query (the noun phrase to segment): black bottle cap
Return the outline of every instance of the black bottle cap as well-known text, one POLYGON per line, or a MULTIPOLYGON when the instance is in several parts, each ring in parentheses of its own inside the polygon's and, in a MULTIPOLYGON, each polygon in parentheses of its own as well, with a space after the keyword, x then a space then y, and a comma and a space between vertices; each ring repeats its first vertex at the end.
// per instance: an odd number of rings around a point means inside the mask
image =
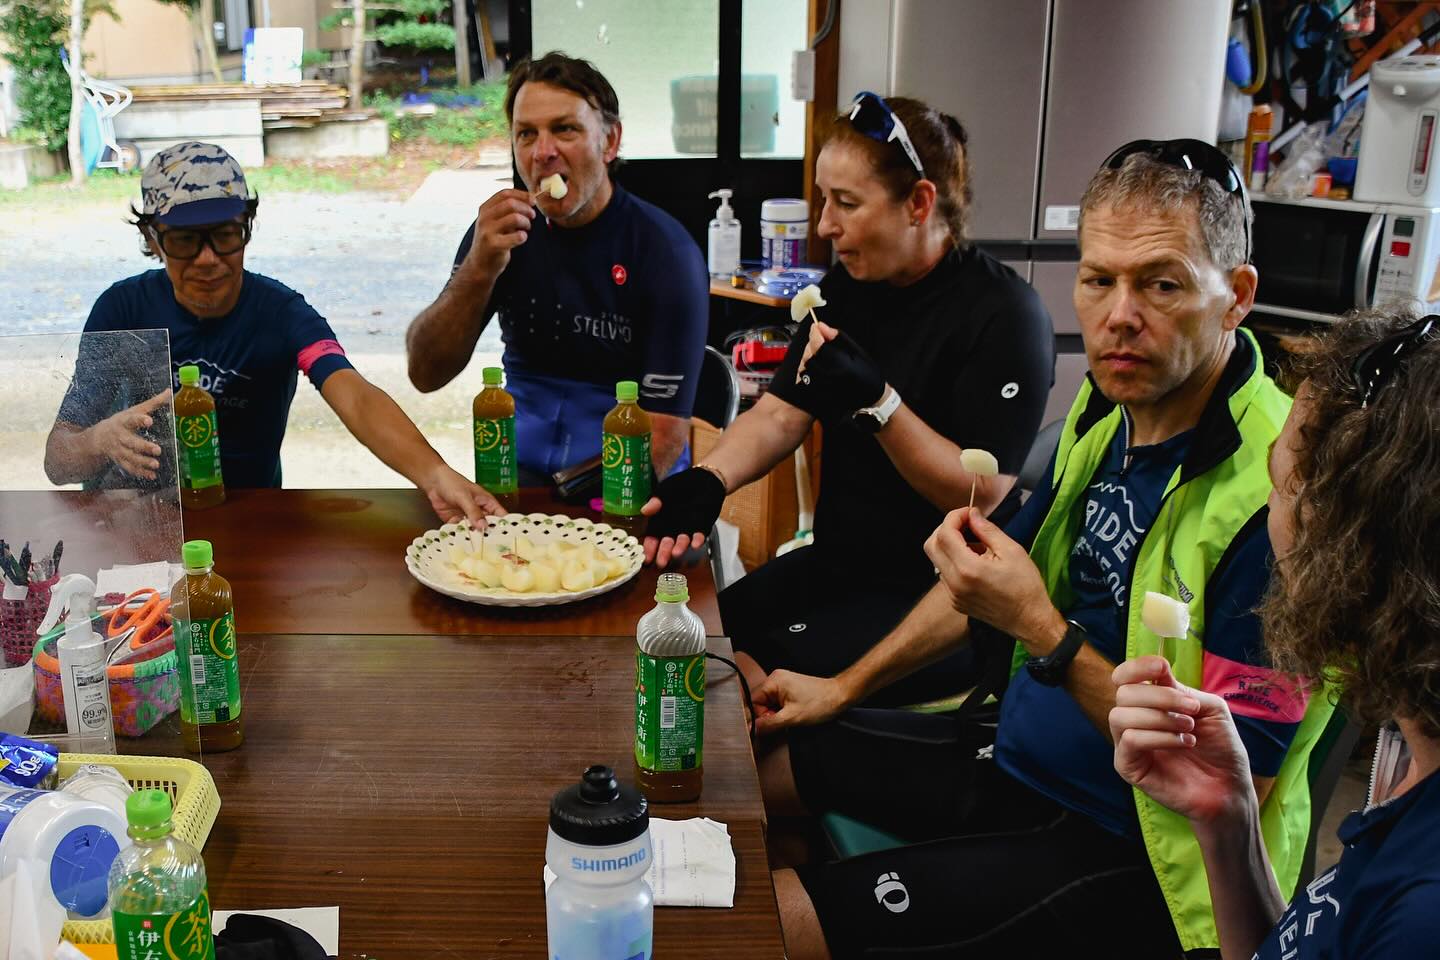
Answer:
POLYGON ((550 805, 550 829, 562 839, 587 846, 607 846, 620 844, 634 839, 648 830, 648 802, 636 787, 619 783, 610 767, 595 764, 586 769, 580 782, 555 794, 550 805))

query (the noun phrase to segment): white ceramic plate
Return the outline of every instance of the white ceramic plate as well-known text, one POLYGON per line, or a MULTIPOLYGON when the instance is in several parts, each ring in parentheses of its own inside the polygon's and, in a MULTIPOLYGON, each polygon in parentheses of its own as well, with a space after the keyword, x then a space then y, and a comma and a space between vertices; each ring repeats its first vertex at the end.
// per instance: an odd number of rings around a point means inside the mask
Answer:
POLYGON ((468 521, 443 526, 418 536, 406 550, 406 568, 422 584, 442 594, 478 604, 514 607, 535 607, 565 604, 608 592, 633 578, 643 565, 643 549, 634 536, 610 525, 561 515, 512 513, 500 518, 491 518, 484 532, 471 534, 468 521), (495 539, 504 544, 512 544, 517 536, 526 538, 540 547, 556 540, 578 545, 590 543, 609 556, 626 558, 630 564, 625 572, 594 587, 578 592, 518 593, 502 588, 484 588, 462 579, 447 563, 453 545, 471 543, 479 550, 483 539, 495 539))

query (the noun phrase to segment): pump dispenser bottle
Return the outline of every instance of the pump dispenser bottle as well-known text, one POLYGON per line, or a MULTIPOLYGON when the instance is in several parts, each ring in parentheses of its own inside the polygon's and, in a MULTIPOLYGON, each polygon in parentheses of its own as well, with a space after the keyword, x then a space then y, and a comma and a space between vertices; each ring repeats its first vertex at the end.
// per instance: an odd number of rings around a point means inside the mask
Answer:
POLYGON ((720 203, 715 218, 710 221, 708 231, 708 270, 712 278, 727 281, 739 267, 740 255, 741 224, 735 217, 729 201, 734 192, 726 187, 709 194, 710 198, 720 198, 720 203))
POLYGON ((53 629, 65 611, 65 631, 57 644, 67 728, 67 733, 81 737, 81 752, 114 754, 115 750, 106 662, 106 645, 102 635, 93 629, 95 583, 86 576, 73 574, 63 578, 53 591, 49 609, 37 632, 43 635, 53 629))

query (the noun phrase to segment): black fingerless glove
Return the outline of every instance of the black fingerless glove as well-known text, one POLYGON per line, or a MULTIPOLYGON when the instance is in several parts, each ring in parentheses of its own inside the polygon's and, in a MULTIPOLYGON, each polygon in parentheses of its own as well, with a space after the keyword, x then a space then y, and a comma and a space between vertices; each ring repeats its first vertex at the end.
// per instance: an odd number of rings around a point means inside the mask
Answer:
POLYGON ((815 410, 823 416, 849 416, 858 410, 878 404, 885 391, 885 379, 875 363, 853 338, 841 330, 834 339, 824 344, 806 364, 801 382, 808 378, 809 395, 813 398, 815 410))
POLYGON ((699 467, 693 467, 666 478, 655 488, 654 494, 661 502, 661 508, 648 522, 645 536, 660 539, 698 533, 708 537, 719 515, 726 493, 723 483, 713 472, 699 467))

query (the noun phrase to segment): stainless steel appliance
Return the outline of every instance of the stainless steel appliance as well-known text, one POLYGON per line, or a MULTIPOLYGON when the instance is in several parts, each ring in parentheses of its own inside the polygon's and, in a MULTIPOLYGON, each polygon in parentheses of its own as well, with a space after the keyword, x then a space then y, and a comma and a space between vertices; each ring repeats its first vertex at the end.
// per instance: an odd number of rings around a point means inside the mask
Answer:
POLYGON ((1440 256, 1440 208, 1308 198, 1293 200, 1259 197, 1252 199, 1254 210, 1254 261, 1260 276, 1253 320, 1295 326, 1330 322, 1352 309, 1406 302, 1425 312, 1440 308, 1436 274, 1440 256))
POLYGON ((1046 420, 1064 414, 1086 370, 1071 299, 1076 266, 1075 227, 1081 193, 1100 162, 1117 146, 1137 138, 1193 137, 1214 143, 1217 132, 1231 0, 868 0, 841 6, 840 99, 846 103, 857 89, 918 97, 960 118, 971 134, 975 202, 970 235, 1032 283, 1045 301, 1059 337, 1056 382, 1046 420))

